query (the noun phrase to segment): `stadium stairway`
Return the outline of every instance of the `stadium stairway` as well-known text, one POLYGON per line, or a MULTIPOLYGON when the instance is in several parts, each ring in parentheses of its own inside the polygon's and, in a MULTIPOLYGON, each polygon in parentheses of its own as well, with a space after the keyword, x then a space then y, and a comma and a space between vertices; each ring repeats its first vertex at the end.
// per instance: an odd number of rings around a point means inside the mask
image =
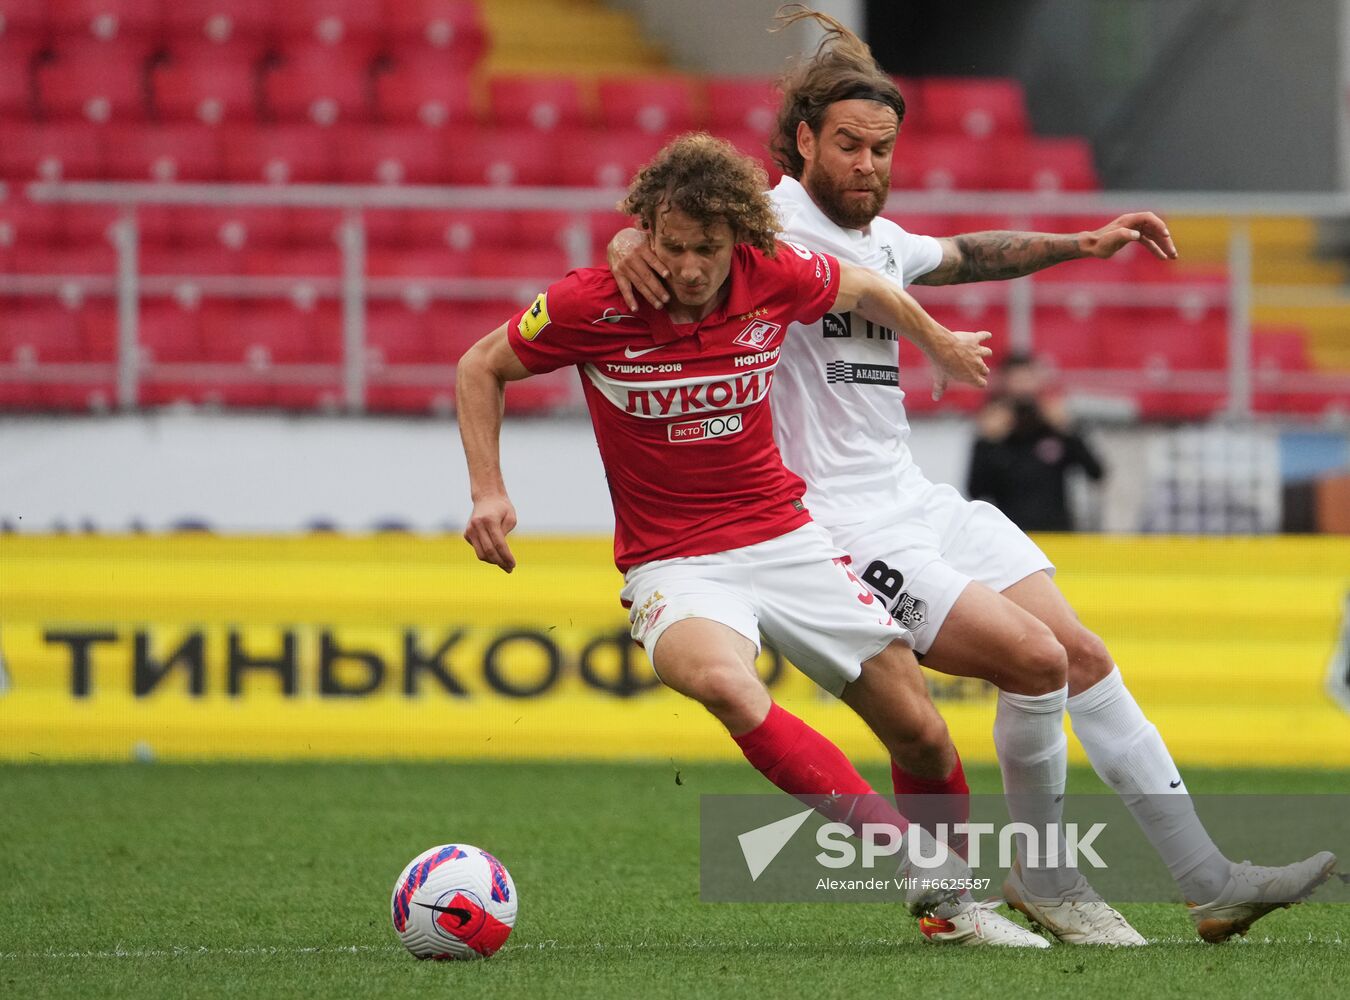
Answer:
POLYGON ((489 75, 507 73, 594 75, 605 73, 637 73, 663 70, 667 62, 663 49, 645 36, 635 16, 606 8, 596 0, 491 0, 480 5, 491 42, 483 69, 489 75))

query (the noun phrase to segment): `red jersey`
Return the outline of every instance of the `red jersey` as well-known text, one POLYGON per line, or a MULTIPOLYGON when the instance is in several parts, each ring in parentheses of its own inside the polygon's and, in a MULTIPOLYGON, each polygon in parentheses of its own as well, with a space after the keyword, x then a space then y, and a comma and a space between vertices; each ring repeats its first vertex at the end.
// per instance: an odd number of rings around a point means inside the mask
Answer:
POLYGON ((629 311, 608 269, 580 269, 553 285, 508 324, 509 342, 525 367, 538 374, 575 364, 579 369, 615 512, 615 558, 620 571, 653 560, 701 555, 747 546, 781 535, 808 521, 802 480, 784 466, 774 439, 768 394, 788 324, 816 322, 835 304, 840 268, 835 258, 782 242, 774 259, 746 245, 734 246, 726 300, 699 323, 672 324, 667 313, 642 302, 636 314, 629 311))

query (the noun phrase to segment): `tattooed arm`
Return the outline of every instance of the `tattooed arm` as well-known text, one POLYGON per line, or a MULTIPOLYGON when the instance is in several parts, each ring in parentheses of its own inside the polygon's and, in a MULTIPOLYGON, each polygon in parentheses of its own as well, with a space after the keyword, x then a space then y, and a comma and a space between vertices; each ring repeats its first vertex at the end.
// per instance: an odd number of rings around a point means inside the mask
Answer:
POLYGON ((1071 234, 1053 234, 1001 231, 978 232, 939 239, 943 257, 935 269, 913 280, 918 285, 940 285, 1013 278, 1029 274, 1061 262, 1088 257, 1109 258, 1129 243, 1140 242, 1158 259, 1176 259, 1177 251, 1165 224, 1154 213, 1130 213, 1120 217, 1098 230, 1071 234))

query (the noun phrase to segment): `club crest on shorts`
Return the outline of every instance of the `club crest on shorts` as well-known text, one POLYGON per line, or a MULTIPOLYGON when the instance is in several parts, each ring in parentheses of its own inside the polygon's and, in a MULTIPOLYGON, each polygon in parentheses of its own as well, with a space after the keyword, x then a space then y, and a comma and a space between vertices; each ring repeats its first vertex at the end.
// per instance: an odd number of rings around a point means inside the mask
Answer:
POLYGON ((925 600, 915 598, 906 592, 899 595, 892 610, 892 614, 902 627, 912 632, 921 629, 928 621, 928 611, 925 600))

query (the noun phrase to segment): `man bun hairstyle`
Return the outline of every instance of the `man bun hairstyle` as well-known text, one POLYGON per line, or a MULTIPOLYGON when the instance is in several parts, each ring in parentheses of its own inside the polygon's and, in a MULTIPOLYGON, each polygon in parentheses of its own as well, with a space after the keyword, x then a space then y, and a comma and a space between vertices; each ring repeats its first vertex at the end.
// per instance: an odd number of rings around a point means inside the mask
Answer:
POLYGON ((724 221, 731 227, 736 242, 748 244, 774 257, 779 223, 767 195, 768 177, 762 166, 724 140, 699 132, 682 135, 664 147, 635 177, 624 200, 617 206, 620 212, 640 218, 646 231, 654 232, 658 215, 675 208, 706 227, 724 221))
POLYGON ((804 161, 797 148, 797 124, 803 120, 817 137, 830 105, 840 101, 860 99, 881 103, 895 110, 898 125, 904 120, 905 102, 893 80, 877 63, 866 43, 836 19, 796 2, 779 7, 775 17, 777 31, 803 20, 813 20, 824 29, 825 35, 812 57, 795 61, 780 80, 783 101, 769 145, 775 161, 787 175, 800 180, 804 169, 804 161))

